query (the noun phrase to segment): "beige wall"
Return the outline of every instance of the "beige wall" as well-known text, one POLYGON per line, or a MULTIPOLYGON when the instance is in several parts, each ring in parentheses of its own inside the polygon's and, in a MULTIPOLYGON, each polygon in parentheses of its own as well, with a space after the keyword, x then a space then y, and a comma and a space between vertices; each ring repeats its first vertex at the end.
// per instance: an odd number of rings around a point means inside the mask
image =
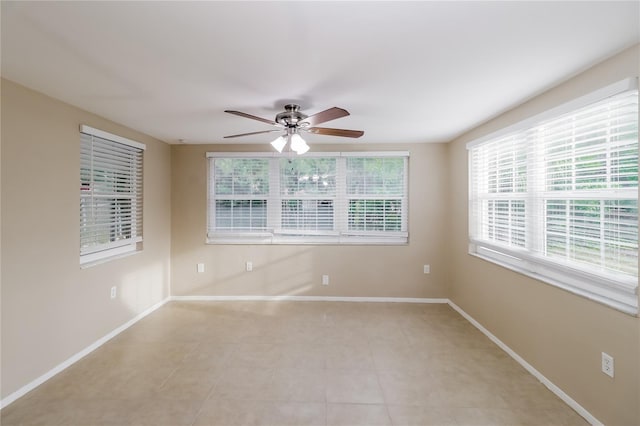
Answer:
MULTIPOLYGON (((372 150, 410 150, 410 244, 405 246, 312 246, 206 245, 206 151, 265 150, 268 146, 170 146, 2 79, 1 179, 2 203, 1 271, 2 335, 2 399, 168 295, 170 276, 173 295, 286 295, 416 297, 449 297, 596 417, 608 424, 640 424, 640 320, 467 255, 467 142, 604 85, 638 73, 639 47, 633 48, 476 129, 448 145, 406 145, 366 146, 372 150), (79 269, 78 190, 79 144, 78 125, 82 123, 146 143, 145 164, 144 252, 87 269, 79 269), (612 380, 599 371, 601 350, 615 356, 616 377, 612 380), (109 300, 109 288, 116 284, 120 295, 116 301, 109 300), (327 288, 320 285, 321 274, 329 274, 332 282, 327 288), (244 272, 244 261, 254 262, 254 272, 244 272), (431 275, 421 273, 424 262, 431 264, 431 275), (206 273, 196 273, 196 263, 206 264, 206 273)), ((355 144, 312 146, 312 150, 339 151, 366 149, 355 144)))
POLYGON ((271 147, 242 145, 172 146, 172 294, 177 296, 192 295, 264 295, 406 297, 446 297, 447 271, 446 251, 448 215, 446 209, 447 192, 446 175, 446 145, 432 144, 365 146, 352 144, 336 145, 313 145, 313 151, 386 150, 410 150, 410 177, 409 214, 410 244, 403 246, 343 246, 267 245, 205 245, 206 230, 207 164, 206 151, 229 151, 233 150, 256 151, 271 147), (324 273, 330 275, 330 286, 321 286, 321 277, 324 273), (245 261, 253 261, 254 272, 245 272, 245 261), (196 263, 205 263, 205 273, 196 273, 196 263), (422 274, 424 263, 431 265, 431 275, 422 274))
POLYGON ((2 183, 1 261, 2 359, 2 398, 14 392, 140 313, 168 296, 169 287, 170 225, 170 149, 168 145, 10 82, 2 79, 1 93, 2 183), (147 145, 144 160, 144 249, 141 253, 85 269, 79 268, 79 127, 81 123, 142 142, 147 145), (110 286, 117 286, 119 296, 114 301, 110 299, 110 286))
POLYGON ((611 425, 640 425, 640 320, 593 302, 471 256, 467 254, 467 157, 465 143, 574 98, 624 78, 638 75, 640 48, 637 46, 622 53, 509 112, 500 116, 449 144, 449 170, 452 215, 451 276, 450 298, 457 304, 601 421, 611 425), (600 358, 603 351, 614 356, 616 377, 612 379, 600 372, 600 358))

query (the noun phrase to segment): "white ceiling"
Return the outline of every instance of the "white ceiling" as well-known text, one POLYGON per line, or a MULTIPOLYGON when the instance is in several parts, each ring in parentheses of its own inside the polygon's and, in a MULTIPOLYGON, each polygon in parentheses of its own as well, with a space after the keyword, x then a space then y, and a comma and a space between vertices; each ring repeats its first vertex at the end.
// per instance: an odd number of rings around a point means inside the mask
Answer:
MULTIPOLYGON (((1 68, 3 77, 168 142, 221 143, 224 135, 270 129, 266 124, 223 113, 224 109, 233 109, 272 119, 285 103, 296 100, 308 115, 337 105, 350 111, 352 115, 321 126, 365 130, 361 143, 445 142, 602 60, 640 41, 640 2, 183 2, 1 2, 1 68)), ((238 143, 265 142, 274 138, 272 134, 223 141, 238 143)), ((352 141, 344 138, 309 135, 310 142, 352 141)))

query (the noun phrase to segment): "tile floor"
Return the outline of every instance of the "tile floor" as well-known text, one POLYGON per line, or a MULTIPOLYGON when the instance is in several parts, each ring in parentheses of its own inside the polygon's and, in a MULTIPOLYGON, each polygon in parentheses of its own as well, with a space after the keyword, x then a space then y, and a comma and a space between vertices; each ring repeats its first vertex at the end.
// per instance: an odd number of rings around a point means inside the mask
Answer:
POLYGON ((23 425, 195 425, 586 425, 584 420, 447 305, 386 303, 269 302, 171 302, 58 375, 1 411, 2 426, 23 425))

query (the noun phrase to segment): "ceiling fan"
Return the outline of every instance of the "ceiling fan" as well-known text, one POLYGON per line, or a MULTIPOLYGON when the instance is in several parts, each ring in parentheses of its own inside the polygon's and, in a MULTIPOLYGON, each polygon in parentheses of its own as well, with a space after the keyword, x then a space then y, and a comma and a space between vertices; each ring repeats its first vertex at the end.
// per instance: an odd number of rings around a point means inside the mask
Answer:
POLYGON ((282 135, 270 143, 278 152, 282 152, 288 142, 291 149, 299 155, 303 154, 309 150, 309 146, 300 135, 300 132, 306 132, 316 134, 344 137, 357 138, 361 137, 365 133, 363 131, 318 127, 315 125, 350 115, 348 111, 342 108, 334 107, 309 116, 300 112, 300 106, 295 104, 288 104, 284 106, 285 111, 276 115, 274 120, 266 119, 242 112, 230 110, 224 110, 228 113, 255 120, 278 127, 277 129, 253 132, 226 136, 223 138, 233 138, 273 132, 282 132, 282 135))

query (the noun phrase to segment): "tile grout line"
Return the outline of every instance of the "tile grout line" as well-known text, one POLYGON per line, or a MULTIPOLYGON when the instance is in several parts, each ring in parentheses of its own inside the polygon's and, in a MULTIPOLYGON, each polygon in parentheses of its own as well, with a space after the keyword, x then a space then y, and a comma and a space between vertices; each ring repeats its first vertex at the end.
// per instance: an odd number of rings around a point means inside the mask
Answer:
POLYGON ((385 411, 387 415, 390 425, 393 425, 393 420, 390 413, 389 406, 386 395, 381 382, 378 368, 375 364, 375 360, 374 358, 370 339, 367 339, 367 346, 372 360, 374 364, 374 370, 376 378, 377 383, 383 398, 384 403, 385 411))
POLYGON ((555 395, 587 421, 594 426, 601 426, 602 423, 561 389, 543 375, 508 346, 461 308, 449 299, 448 305, 491 340, 495 345, 506 353, 519 364, 529 373, 537 379, 555 395))
POLYGON ((28 393, 75 364, 80 360, 101 347, 123 332, 137 323, 142 319, 159 309, 171 301, 171 297, 167 297, 143 311, 128 321, 113 330, 83 349, 73 355, 40 376, 23 386, 0 401, 0 411, 28 393))
MULTIPOLYGON (((481 331, 484 335, 488 337, 494 347, 505 352, 519 364, 524 367, 527 372, 532 375, 544 384, 555 396, 560 398, 569 408, 573 408, 580 416, 585 417, 583 413, 579 411, 565 400, 555 389, 551 387, 539 377, 540 373, 535 370, 535 373, 530 370, 523 364, 516 353, 512 351, 475 320, 450 301, 448 304, 451 309, 452 307, 452 312, 456 312, 464 322, 468 323, 481 331)), ((366 341, 366 347, 373 363, 373 368, 378 386, 382 394, 385 407, 389 420, 393 423, 390 412, 390 404, 383 388, 381 379, 384 369, 379 369, 377 365, 373 352, 374 343, 378 342, 386 346, 392 346, 396 344, 396 342, 391 340, 375 340, 375 337, 367 336, 366 341)), ((203 412, 207 402, 214 398, 217 390, 222 388, 223 383, 221 381, 219 376, 215 375, 212 379, 212 384, 205 397, 201 401, 198 410, 192 410, 196 413, 191 424, 192 426, 197 423, 197 421, 203 412)), ((324 391, 325 425, 328 425, 329 415, 328 407, 330 404, 328 400, 328 384, 327 380, 328 376, 329 359, 327 350, 328 344, 325 343, 322 347, 324 352, 323 361, 325 382, 324 391)), ((417 325, 414 331, 414 325, 411 318, 407 317, 407 321, 402 322, 400 331, 404 341, 408 344, 410 340, 409 337, 412 336, 416 337, 417 325), (410 334, 410 330, 414 332, 414 334, 410 334)), ((206 343, 201 341, 203 337, 198 334, 198 336, 191 337, 192 341, 195 340, 196 345, 190 344, 190 349, 180 358, 184 363, 189 355, 200 352, 207 352, 204 347, 206 343)), ((265 315, 261 309, 253 313, 251 311, 252 307, 247 306, 242 309, 241 315, 237 318, 250 321, 262 320, 265 315)), ((235 345, 228 355, 226 355, 222 364, 222 368, 218 367, 219 371, 224 371, 224 366, 228 366, 233 358, 233 354, 241 353, 241 348, 236 346, 243 341, 234 342, 235 345)), ((170 373, 160 384, 161 387, 176 374, 180 366, 175 366, 170 373)), ((334 345, 345 345, 345 336, 339 335, 337 341, 331 344, 334 345), (335 343, 338 341, 342 343, 335 343)), ((340 324, 335 324, 337 327, 338 325, 347 326, 357 325, 356 323, 347 321, 341 321, 340 324)), ((219 345, 218 342, 206 340, 212 345, 219 345)), ((275 370, 271 369, 270 378, 274 378, 275 370)), ((286 342, 277 341, 277 345, 286 345, 286 342)), ((251 332, 243 338, 251 338, 251 332)), ((364 309, 359 312, 368 312, 364 309)), ((376 334, 375 336, 379 338, 381 337, 376 334)), ((353 370, 354 366, 348 369, 353 370)), ((75 362, 69 365, 70 366, 76 363, 75 362)), ((342 366, 347 365, 344 362, 342 366)), ((189 327, 188 323, 185 327, 189 327)), ((354 370, 358 370, 357 366, 354 370)), ((340 405, 344 403, 336 403, 340 405)), ((586 420, 591 421, 587 417, 586 420)), ((600 423, 592 423, 596 425, 600 423)), ((337 370, 344 370, 342 368, 337 370)), ((534 368, 529 365, 530 368, 534 368)))

